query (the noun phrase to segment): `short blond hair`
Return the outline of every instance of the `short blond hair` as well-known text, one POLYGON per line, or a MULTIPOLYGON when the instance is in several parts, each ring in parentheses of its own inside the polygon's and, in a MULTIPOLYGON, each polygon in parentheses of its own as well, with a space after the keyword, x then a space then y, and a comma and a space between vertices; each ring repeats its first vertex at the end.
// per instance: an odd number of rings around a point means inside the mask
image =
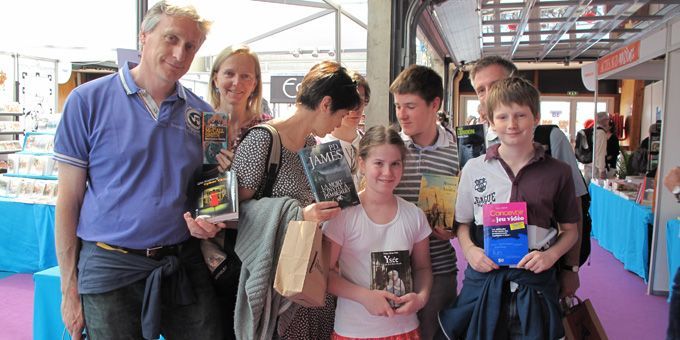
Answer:
POLYGON ((164 0, 157 3, 148 10, 141 24, 141 31, 145 33, 151 32, 157 25, 161 19, 162 15, 182 17, 188 18, 195 22, 203 36, 202 42, 204 41, 208 34, 213 22, 200 16, 194 6, 190 5, 184 5, 174 4, 164 0))

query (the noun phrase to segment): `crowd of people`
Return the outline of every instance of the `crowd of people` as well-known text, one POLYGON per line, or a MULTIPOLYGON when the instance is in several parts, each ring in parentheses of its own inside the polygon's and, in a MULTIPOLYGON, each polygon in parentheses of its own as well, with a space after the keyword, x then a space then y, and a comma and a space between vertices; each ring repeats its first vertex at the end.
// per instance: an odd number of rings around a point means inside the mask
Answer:
MULTIPOLYGON (((530 82, 517 77, 513 63, 500 57, 486 57, 475 63, 470 77, 482 105, 480 116, 489 128, 487 154, 470 160, 460 174, 455 134, 437 122, 444 94, 441 77, 429 67, 413 65, 403 70, 390 86, 399 127, 372 126, 364 132, 358 126, 372 93, 365 77, 329 60, 311 67, 299 86, 293 114, 274 119, 262 110, 262 79, 258 56, 246 46, 227 47, 215 58, 210 74, 208 104, 180 84, 179 79, 187 72, 211 25, 192 8, 159 2, 149 9, 141 25, 141 61, 124 65, 118 73, 86 83, 69 94, 55 141, 55 158, 60 164, 58 198, 56 209, 56 245, 62 280, 62 318, 72 339, 157 339, 161 334, 167 339, 478 339, 515 338, 558 339, 564 336, 558 300, 577 292, 582 213, 581 200, 587 193, 570 144, 559 130, 551 132, 546 148, 534 142, 534 130, 540 123, 539 92, 530 82), (325 306, 308 308, 281 297, 272 288, 276 250, 269 241, 292 219, 321 223, 331 258, 325 306), (297 150, 330 140, 340 140, 361 200, 359 205, 340 210, 337 202, 315 202, 297 150), (500 266, 485 255, 481 236, 483 204, 522 201, 528 204, 529 251, 516 267, 500 266), (236 172, 241 218, 235 223, 210 223, 190 213, 194 195, 192 184, 207 172, 236 172), (460 176, 455 219, 458 225, 452 230, 429 225, 424 212, 415 205, 423 173, 460 176), (228 149, 220 151, 216 168, 203 167, 200 137, 200 113, 209 111, 228 112, 228 149), (408 293, 397 271, 388 271, 386 289, 370 290, 371 251, 406 250, 410 255, 414 287, 408 293), (450 241, 457 238, 468 264, 459 296, 457 284, 457 255, 450 241), (276 138, 281 146, 277 172, 269 172, 270 152, 276 138), (214 264, 226 263, 228 272, 218 271, 214 264), (233 248, 242 249, 240 259, 233 248)), ((598 174, 605 168, 599 160, 594 163, 598 174)))

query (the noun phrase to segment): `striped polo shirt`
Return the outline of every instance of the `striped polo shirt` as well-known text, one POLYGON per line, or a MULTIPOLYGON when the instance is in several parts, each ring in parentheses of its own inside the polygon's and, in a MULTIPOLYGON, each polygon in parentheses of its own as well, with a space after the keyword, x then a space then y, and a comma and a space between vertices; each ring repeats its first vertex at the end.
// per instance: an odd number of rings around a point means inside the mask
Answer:
MULTIPOLYGON (((431 173, 456 176, 458 172, 458 157, 457 146, 453 134, 437 124, 438 136, 436 142, 429 146, 420 146, 416 144, 406 134, 400 133, 407 147, 408 151, 404 164, 404 171, 400 183, 395 190, 395 194, 410 202, 417 204, 420 188, 422 173, 431 173)), ((433 275, 457 271, 455 250, 449 241, 440 240, 431 235, 429 241, 433 275)))

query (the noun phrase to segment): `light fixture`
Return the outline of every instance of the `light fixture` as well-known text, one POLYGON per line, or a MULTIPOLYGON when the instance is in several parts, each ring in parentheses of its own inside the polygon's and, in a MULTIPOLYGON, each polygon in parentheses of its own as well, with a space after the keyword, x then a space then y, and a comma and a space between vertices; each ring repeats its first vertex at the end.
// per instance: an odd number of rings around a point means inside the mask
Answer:
POLYGON ((330 57, 334 57, 336 53, 335 50, 331 49, 328 52, 328 56, 330 57))
POLYGON ((296 58, 300 57, 301 53, 301 50, 298 48, 291 51, 292 56, 296 58))
POLYGON ((318 49, 316 48, 312 51, 311 55, 312 57, 317 58, 319 54, 318 51, 318 49))

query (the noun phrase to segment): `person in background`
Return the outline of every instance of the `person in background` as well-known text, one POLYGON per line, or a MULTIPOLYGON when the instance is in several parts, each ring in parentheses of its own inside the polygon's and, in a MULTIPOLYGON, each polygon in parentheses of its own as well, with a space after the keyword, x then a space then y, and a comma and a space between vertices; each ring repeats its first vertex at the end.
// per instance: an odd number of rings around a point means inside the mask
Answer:
POLYGON ((607 148, 606 159, 606 165, 608 177, 614 177, 616 173, 617 169, 617 163, 620 150, 619 142, 618 137, 616 132, 617 128, 616 123, 613 119, 610 118, 609 123, 609 127, 607 135, 608 137, 606 150, 607 148))
POLYGON ((330 267, 328 281, 328 291, 338 297, 333 339, 418 339, 418 318, 416 313, 427 302, 432 280, 428 237, 431 231, 423 211, 393 193, 401 178, 406 148, 397 131, 383 126, 375 126, 368 129, 360 144, 359 153, 359 166, 366 179, 366 187, 358 194, 362 204, 344 209, 337 217, 329 221, 324 228, 325 244, 330 246, 330 267), (379 272, 381 266, 375 266, 373 260, 374 252, 390 252, 406 251, 411 259, 411 268, 389 266, 387 273, 379 272), (406 291, 407 287, 399 273, 413 273, 413 281, 408 277, 410 292, 406 291))
MULTIPOLYGON (((442 78, 433 70, 425 66, 411 65, 401 72, 390 86, 390 91, 394 98, 397 119, 401 127, 401 136, 405 143, 408 151, 405 160, 402 180, 394 191, 396 195, 412 203, 417 203, 420 189, 422 174, 426 172, 452 176, 458 175, 458 157, 457 146, 454 135, 437 123, 437 113, 441 105, 443 94, 442 78)), ((455 304, 457 281, 456 253, 449 240, 456 236, 450 231, 439 226, 432 226, 433 232, 429 239, 429 247, 433 276, 432 290, 427 305, 417 313, 420 321, 422 339, 432 339, 437 329, 437 314, 441 310, 455 304)))
MULTIPOLYGON (((486 97, 491 86, 497 81, 517 75, 518 71, 515 65, 510 61, 498 56, 487 56, 476 62, 470 72, 470 80, 481 102, 486 105, 486 97)), ((572 172, 576 197, 588 201, 588 191, 583 179, 571 144, 564 133, 559 129, 553 128, 550 134, 550 152, 552 157, 569 165, 572 172)), ((585 212, 581 211, 582 218, 578 221, 579 240, 565 256, 561 262, 558 277, 560 284, 560 297, 571 296, 575 294, 580 285, 578 273, 581 247, 581 234, 583 219, 585 212)), ((490 128, 487 135, 487 147, 491 145, 496 141, 494 129, 490 128)), ((486 107, 487 115, 490 108, 486 107)))
POLYGON ((495 82, 488 94, 487 105, 490 122, 501 142, 488 148, 486 154, 468 161, 461 176, 456 204, 456 220, 459 224, 458 238, 469 265, 465 272, 462 290, 454 308, 443 311, 439 315, 443 333, 450 338, 487 339, 557 339, 564 336, 559 306, 555 264, 578 240, 576 223, 580 217, 569 166, 547 155, 542 145, 533 142, 533 133, 540 120, 538 91, 526 80, 515 76, 495 82), (485 254, 483 239, 473 236, 480 234, 479 229, 483 229, 483 204, 478 202, 493 203, 526 202, 528 222, 526 227, 529 238, 529 251, 514 268, 497 264, 485 254))
MULTIPOLYGON (((680 269, 676 269, 674 276, 673 284, 671 293, 669 312, 669 323, 667 331, 667 340, 675 340, 680 339, 680 269)), ((680 203, 680 167, 676 166, 668 172, 664 179, 664 185, 675 197, 678 203, 680 203)), ((667 235, 667 237, 680 237, 677 235, 667 235)), ((670 276, 673 276, 673 273, 669 273, 670 276)))
MULTIPOLYGON (((227 129, 227 149, 222 149, 217 157, 219 163, 217 168, 220 173, 230 169, 234 153, 244 133, 251 127, 273 118, 260 110, 264 104, 262 96, 262 81, 260 65, 257 55, 244 45, 235 45, 223 49, 215 58, 211 69, 208 96, 214 111, 228 114, 227 129)), ((213 237, 201 241, 201 247, 204 258, 215 280, 215 286, 225 318, 224 325, 227 339, 235 339, 233 317, 238 285, 238 278, 221 276, 228 272, 234 272, 240 263, 232 248, 237 235, 236 223, 228 223, 228 227, 213 237), (228 271, 221 269, 224 265, 233 267, 228 271)), ((207 237, 204 230, 199 230, 195 236, 200 238, 207 237)))
POLYGON ((595 178, 603 179, 607 178, 607 165, 606 161, 607 151, 607 145, 609 126, 609 115, 605 112, 598 112, 596 115, 596 123, 595 121, 596 129, 594 135, 594 146, 593 169, 595 178))
POLYGON ((348 115, 343 118, 341 125, 330 133, 319 139, 319 143, 323 143, 336 140, 340 141, 343 149, 345 158, 349 164, 355 186, 358 192, 361 183, 362 177, 358 169, 358 160, 357 153, 360 141, 364 133, 359 128, 359 124, 363 118, 365 106, 370 102, 370 88, 365 78, 359 72, 351 72, 352 79, 356 82, 358 92, 361 99, 360 106, 355 110, 349 111, 348 115))
MULTIPOLYGON (((206 39, 211 23, 200 16, 193 7, 174 5, 161 0, 148 10, 142 22, 139 37, 141 56, 139 64, 126 63, 117 73, 94 80, 74 89, 67 99, 62 119, 56 133, 54 159, 60 163, 55 228, 56 248, 62 283, 62 318, 71 337, 78 340, 85 325, 89 339, 157 339, 161 332, 171 339, 221 339, 223 335, 215 293, 196 238, 191 237, 187 228, 188 221, 182 215, 192 207, 190 189, 200 173, 202 165, 202 150, 200 132, 201 113, 212 108, 178 81, 188 71, 196 53, 206 39)), ((216 229, 223 228, 222 224, 209 226, 216 229)))
MULTIPOLYGON (((344 117, 352 110, 356 110, 362 103, 356 84, 344 67, 335 62, 325 61, 312 67, 302 81, 297 94, 295 111, 292 115, 273 120, 268 123, 276 129, 281 140, 281 154, 278 175, 275 180, 270 197, 278 198, 289 197, 297 201, 301 207, 303 220, 321 222, 329 220, 341 212, 336 201, 319 202, 315 203, 298 151, 305 147, 316 145, 315 136, 325 136, 341 125, 344 117)), ((243 202, 249 200, 262 201, 267 167, 272 136, 269 132, 257 128, 245 136, 235 154, 233 168, 236 173, 239 187, 239 200, 243 202)), ((332 296, 327 295, 325 307, 316 308, 306 308, 293 303, 284 313, 278 316, 278 335, 283 339, 328 339, 333 330, 335 304, 332 296)), ((244 225, 239 222, 239 233, 243 233, 245 228, 252 228, 258 226, 244 225)), ((263 289, 272 289, 271 282, 263 289)))

